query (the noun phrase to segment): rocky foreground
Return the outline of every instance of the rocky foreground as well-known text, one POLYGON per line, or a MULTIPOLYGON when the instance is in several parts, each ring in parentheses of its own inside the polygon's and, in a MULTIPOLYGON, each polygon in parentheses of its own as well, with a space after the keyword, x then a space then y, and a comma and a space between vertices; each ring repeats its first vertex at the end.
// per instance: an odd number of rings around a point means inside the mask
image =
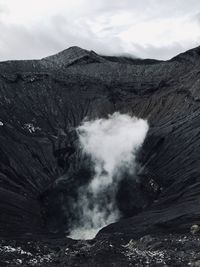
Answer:
POLYGON ((135 266, 139 267, 146 266, 161 266, 159 267, 168 266, 181 267, 187 266, 196 267, 200 266, 200 253, 199 249, 200 245, 200 237, 187 234, 183 235, 171 234, 165 235, 146 235, 137 240, 135 239, 129 239, 126 237, 105 238, 89 241, 83 241, 74 242, 70 240, 58 239, 39 241, 29 241, 25 242, 19 241, 1 241, 0 248, 0 262, 1 266, 72 266, 70 267, 79 266, 92 267, 103 266, 107 267, 114 266, 135 266))
POLYGON ((119 57, 107 57, 76 47, 72 47, 56 55, 39 60, 0 62, 0 69, 0 238, 0 266, 200 266, 199 245, 199 232, 191 233, 191 227, 200 225, 200 47, 185 52, 168 61, 144 60, 119 57), (91 172, 90 166, 79 150, 75 129, 85 117, 92 119, 104 117, 115 112, 127 113, 148 120, 150 127, 146 140, 137 158, 139 169, 134 180, 125 179, 120 185, 117 194, 117 205, 123 216, 121 220, 102 229, 93 241, 77 241, 67 238, 70 223, 75 215, 71 207, 77 195, 77 189, 88 182, 91 172))

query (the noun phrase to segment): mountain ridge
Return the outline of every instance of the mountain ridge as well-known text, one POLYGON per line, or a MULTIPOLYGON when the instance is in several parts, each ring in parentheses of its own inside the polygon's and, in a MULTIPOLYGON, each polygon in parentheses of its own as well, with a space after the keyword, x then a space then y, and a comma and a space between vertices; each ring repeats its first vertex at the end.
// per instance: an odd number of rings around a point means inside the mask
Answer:
POLYGON ((99 58, 103 61, 105 61, 105 59, 118 59, 122 58, 132 61, 130 60, 137 61, 147 61, 164 62, 173 60, 186 55, 195 56, 195 53, 199 55, 199 52, 200 46, 198 46, 180 53, 170 59, 166 60, 161 60, 150 58, 141 58, 123 55, 124 54, 118 55, 110 55, 98 54, 93 51, 94 50, 89 50, 82 48, 78 46, 72 46, 57 53, 38 59, 34 59, 14 60, 8 60, 0 61, 0 63, 11 62, 17 62, 28 61, 26 62, 35 61, 48 61, 56 63, 56 61, 59 57, 63 60, 71 60, 73 61, 85 56, 91 56, 89 55, 99 58))

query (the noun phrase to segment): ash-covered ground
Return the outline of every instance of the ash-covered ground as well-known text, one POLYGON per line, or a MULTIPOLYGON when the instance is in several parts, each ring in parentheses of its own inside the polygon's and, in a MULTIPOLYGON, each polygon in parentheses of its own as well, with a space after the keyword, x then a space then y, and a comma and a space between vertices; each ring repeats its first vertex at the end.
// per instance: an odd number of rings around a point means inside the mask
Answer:
POLYGON ((74 241, 66 239, 58 239, 42 241, 1 241, 0 250, 0 262, 1 266, 64 266, 102 267, 119 266, 125 267, 128 266, 136 266, 140 267, 147 266, 161 266, 179 267, 189 266, 196 267, 200 266, 200 234, 193 235, 189 233, 187 234, 148 235, 143 236, 139 239, 130 239, 127 237, 113 236, 109 238, 103 238, 99 240, 84 241, 82 240, 74 242, 74 241))

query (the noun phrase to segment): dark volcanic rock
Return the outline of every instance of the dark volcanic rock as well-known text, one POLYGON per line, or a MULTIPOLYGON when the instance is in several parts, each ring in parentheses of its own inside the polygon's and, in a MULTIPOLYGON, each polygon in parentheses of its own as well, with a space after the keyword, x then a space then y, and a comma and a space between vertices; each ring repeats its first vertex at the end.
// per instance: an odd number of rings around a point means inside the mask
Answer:
MULTIPOLYGON (((83 157, 77 144, 77 137, 74 130, 86 116, 90 119, 105 116, 116 111, 131 114, 148 120, 150 129, 142 149, 137 157, 142 170, 138 174, 140 183, 131 184, 125 179, 117 195, 118 206, 126 218, 101 230, 94 241, 91 253, 96 255, 97 266, 106 266, 98 259, 110 253, 99 243, 112 238, 124 237, 128 243, 131 239, 137 239, 147 234, 160 235, 169 233, 182 234, 189 231, 192 224, 200 224, 200 106, 200 47, 185 52, 168 61, 144 60, 101 56, 92 51, 87 51, 77 47, 72 47, 56 55, 39 60, 29 61, 9 61, 0 63, 0 213, 0 237, 11 239, 19 238, 39 240, 56 236, 64 236, 74 215, 70 207, 70 201, 75 200, 77 195, 77 188, 85 184, 92 175, 88 159, 83 157)), ((139 252, 133 251, 114 253, 119 256, 111 258, 119 264, 110 266, 135 266, 132 255, 139 252), (126 265, 129 255, 131 258, 132 265, 126 265)), ((80 259, 88 257, 80 253, 80 259)), ((96 266, 89 259, 90 266, 96 266)), ((88 266, 82 264, 72 266, 88 266)), ((121 242, 118 238, 116 244, 121 242)))

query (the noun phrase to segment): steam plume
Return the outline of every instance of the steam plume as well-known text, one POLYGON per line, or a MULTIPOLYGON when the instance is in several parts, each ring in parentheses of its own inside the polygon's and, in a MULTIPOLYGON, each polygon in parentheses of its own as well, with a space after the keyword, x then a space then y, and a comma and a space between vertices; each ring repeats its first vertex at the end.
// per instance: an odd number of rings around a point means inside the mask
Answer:
POLYGON ((95 175, 88 185, 83 187, 79 191, 79 197, 77 202, 74 207, 79 218, 77 224, 72 227, 70 235, 72 238, 79 239, 88 239, 93 238, 102 227, 116 221, 120 218, 120 213, 116 205, 115 197, 119 181, 121 180, 124 172, 134 175, 136 164, 135 159, 136 153, 142 144, 148 131, 148 125, 147 121, 116 112, 112 115, 109 115, 107 119, 98 119, 91 121, 85 121, 77 128, 80 144, 84 153, 90 156, 94 167, 95 175))

